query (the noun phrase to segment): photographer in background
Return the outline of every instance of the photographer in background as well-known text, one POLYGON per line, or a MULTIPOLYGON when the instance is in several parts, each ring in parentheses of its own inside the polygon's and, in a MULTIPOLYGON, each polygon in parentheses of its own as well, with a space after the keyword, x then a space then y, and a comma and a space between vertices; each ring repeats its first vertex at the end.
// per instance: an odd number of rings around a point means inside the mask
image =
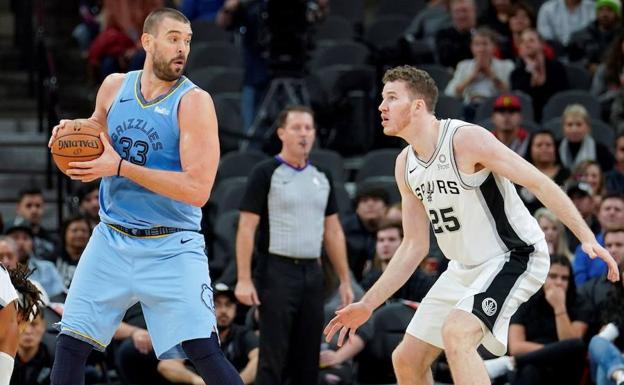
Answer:
POLYGON ((309 24, 317 21, 323 16, 329 0, 292 0, 288 1, 266 0, 226 0, 216 17, 217 25, 229 30, 238 30, 242 35, 242 45, 244 65, 244 75, 241 102, 241 111, 244 128, 248 132, 273 78, 285 75, 299 77, 303 76, 303 72, 307 49, 309 24))

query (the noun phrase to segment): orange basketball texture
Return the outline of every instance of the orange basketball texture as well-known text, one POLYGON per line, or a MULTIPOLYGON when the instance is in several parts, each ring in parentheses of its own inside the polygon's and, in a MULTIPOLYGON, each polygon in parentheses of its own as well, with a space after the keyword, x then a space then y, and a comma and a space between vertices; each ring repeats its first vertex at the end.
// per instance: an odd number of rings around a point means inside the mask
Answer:
POLYGON ((102 126, 95 122, 87 119, 76 119, 65 124, 63 128, 57 131, 57 135, 52 144, 51 152, 54 160, 58 168, 64 173, 70 167, 67 165, 71 162, 89 161, 97 158, 102 154, 104 148, 99 135, 104 129, 102 126))

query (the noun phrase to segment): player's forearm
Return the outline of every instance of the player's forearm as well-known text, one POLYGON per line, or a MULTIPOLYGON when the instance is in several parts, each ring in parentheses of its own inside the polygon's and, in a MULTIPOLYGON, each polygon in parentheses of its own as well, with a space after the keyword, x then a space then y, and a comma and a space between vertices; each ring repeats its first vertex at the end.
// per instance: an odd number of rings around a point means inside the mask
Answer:
POLYGON ((386 269, 381 276, 368 292, 363 296, 362 301, 372 306, 372 308, 376 308, 383 303, 403 285, 413 273, 424 258, 427 250, 423 247, 408 243, 404 240, 391 259, 386 269))
POLYGON ((590 241, 594 239, 594 235, 572 202, 562 189, 546 176, 544 174, 530 189, 539 200, 548 208, 568 227, 582 243, 590 241))
POLYGON ((198 207, 202 207, 208 201, 214 180, 214 178, 208 178, 204 175, 201 177, 195 177, 184 171, 180 172, 153 169, 140 166, 124 160, 120 169, 120 176, 125 177, 153 192, 198 207))
POLYGON ((341 228, 340 231, 325 231, 324 238, 324 243, 327 254, 338 277, 341 283, 349 283, 350 281, 349 269, 347 260, 346 241, 341 228))

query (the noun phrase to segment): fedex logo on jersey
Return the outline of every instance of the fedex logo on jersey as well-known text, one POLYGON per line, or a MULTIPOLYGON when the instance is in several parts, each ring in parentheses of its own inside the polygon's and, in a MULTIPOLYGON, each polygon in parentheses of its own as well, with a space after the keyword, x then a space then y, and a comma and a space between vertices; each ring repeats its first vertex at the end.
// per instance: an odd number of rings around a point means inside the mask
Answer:
POLYGON ((460 192, 458 185, 456 181, 436 180, 432 181, 428 181, 422 184, 414 190, 415 195, 422 201, 426 198, 428 202, 432 202, 434 192, 435 193, 450 195, 458 195, 460 192))

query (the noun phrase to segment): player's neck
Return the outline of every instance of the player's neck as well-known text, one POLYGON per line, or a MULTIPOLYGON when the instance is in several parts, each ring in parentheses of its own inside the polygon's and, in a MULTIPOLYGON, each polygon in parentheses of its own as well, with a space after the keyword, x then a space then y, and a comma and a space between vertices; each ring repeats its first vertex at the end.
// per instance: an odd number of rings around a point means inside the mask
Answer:
POLYGON ((419 121, 412 122, 411 126, 407 131, 407 135, 403 138, 408 142, 419 158, 425 160, 429 159, 437 147, 440 127, 440 121, 433 115, 427 114, 419 121))
POLYGON ((165 81, 157 77, 151 69, 146 65, 141 75, 140 84, 140 90, 142 95, 145 100, 149 101, 154 99, 163 94, 167 93, 171 88, 177 81, 177 79, 173 81, 165 81))

